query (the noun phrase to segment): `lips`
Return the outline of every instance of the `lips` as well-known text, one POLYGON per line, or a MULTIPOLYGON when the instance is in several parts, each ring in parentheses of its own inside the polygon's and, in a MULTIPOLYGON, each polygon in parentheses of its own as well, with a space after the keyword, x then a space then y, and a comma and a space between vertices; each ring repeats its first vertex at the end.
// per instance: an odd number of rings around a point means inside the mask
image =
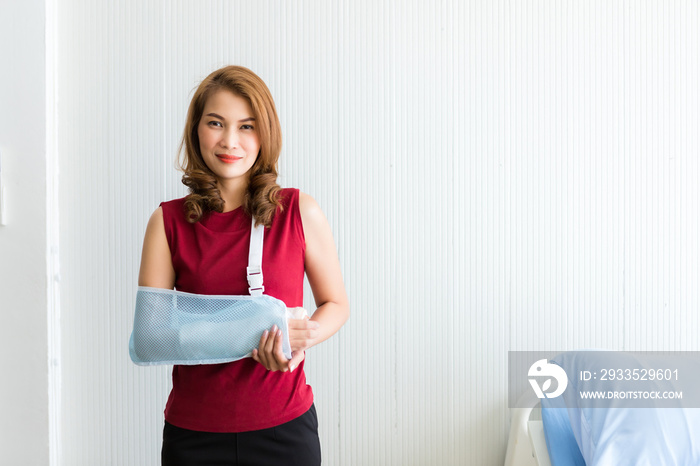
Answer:
POLYGON ((239 157, 231 155, 225 154, 215 154, 217 158, 221 160, 226 163, 234 163, 240 160, 244 157, 239 157))

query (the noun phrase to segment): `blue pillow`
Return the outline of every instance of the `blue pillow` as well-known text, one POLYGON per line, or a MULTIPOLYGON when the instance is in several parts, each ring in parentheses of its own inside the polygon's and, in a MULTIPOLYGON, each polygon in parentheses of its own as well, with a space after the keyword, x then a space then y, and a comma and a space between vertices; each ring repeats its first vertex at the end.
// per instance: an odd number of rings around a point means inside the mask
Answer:
MULTIPOLYGON (((587 466, 632 465, 676 466, 700 465, 700 409, 684 407, 681 401, 674 407, 636 408, 627 407, 621 402, 613 402, 607 407, 593 407, 578 395, 578 389, 611 388, 610 382, 582 382, 578 376, 582 370, 611 367, 638 369, 659 367, 658 356, 647 356, 625 353, 599 352, 565 352, 552 360, 567 372, 569 386, 561 397, 567 407, 571 429, 587 466)), ((677 366, 680 373, 694 376, 700 373, 700 360, 689 358, 678 358, 677 366)), ((657 388, 664 390, 674 388, 667 382, 656 382, 657 388)), ((630 388, 629 384, 625 387, 618 384, 618 388, 630 388)))

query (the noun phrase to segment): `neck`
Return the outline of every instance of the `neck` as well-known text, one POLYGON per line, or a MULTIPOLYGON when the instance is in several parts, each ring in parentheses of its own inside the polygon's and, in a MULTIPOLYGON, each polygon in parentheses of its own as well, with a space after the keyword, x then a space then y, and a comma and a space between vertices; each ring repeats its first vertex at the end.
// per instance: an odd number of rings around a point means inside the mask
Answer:
POLYGON ((225 203, 223 212, 229 212, 234 210, 242 205, 244 200, 247 187, 247 183, 237 180, 229 180, 226 182, 219 181, 218 186, 221 196, 225 203))

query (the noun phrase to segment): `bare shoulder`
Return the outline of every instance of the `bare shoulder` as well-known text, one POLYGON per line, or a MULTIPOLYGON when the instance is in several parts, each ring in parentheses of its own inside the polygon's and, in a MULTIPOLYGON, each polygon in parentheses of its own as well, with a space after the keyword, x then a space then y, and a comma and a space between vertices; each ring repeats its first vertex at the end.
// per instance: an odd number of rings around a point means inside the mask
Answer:
POLYGON ((154 242, 162 246, 164 240, 167 247, 167 240, 165 230, 163 209, 160 205, 152 214, 150 217, 146 228, 144 245, 154 242))
POLYGON ((299 206, 304 232, 306 239, 307 249, 311 244, 318 243, 326 243, 333 240, 330 226, 326 217, 316 200, 311 196, 300 191, 299 196, 299 206))
POLYGON ((302 219, 307 218, 311 220, 316 217, 320 216, 326 218, 316 200, 311 196, 299 190, 299 207, 302 217, 302 219))
POLYGON ((163 213, 163 209, 162 206, 158 206, 152 214, 150 218, 149 219, 149 226, 153 223, 157 224, 164 225, 163 213))

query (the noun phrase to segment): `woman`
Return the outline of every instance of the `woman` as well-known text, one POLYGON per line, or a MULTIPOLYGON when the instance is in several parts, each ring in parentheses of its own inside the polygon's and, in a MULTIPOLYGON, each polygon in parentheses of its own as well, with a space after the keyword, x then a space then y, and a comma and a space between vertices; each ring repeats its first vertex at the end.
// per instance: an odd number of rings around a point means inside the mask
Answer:
POLYGON ((191 193, 184 198, 162 203, 149 220, 144 239, 139 285, 209 295, 248 295, 246 272, 252 218, 265 225, 263 264, 265 293, 284 301, 288 307, 303 306, 303 278, 306 271, 317 307, 311 318, 288 321, 292 358, 288 361, 282 352, 282 331, 274 327, 263 333, 252 357, 225 364, 173 366, 173 386, 165 410, 162 458, 163 465, 231 464, 320 464, 320 449, 311 387, 306 384, 304 369, 305 350, 333 336, 349 317, 349 307, 330 226, 317 203, 309 196, 294 189, 282 189, 276 184, 278 159, 281 149, 281 130, 274 103, 266 84, 256 75, 244 67, 229 66, 211 73, 199 86, 190 104, 181 147, 183 180, 191 193))

